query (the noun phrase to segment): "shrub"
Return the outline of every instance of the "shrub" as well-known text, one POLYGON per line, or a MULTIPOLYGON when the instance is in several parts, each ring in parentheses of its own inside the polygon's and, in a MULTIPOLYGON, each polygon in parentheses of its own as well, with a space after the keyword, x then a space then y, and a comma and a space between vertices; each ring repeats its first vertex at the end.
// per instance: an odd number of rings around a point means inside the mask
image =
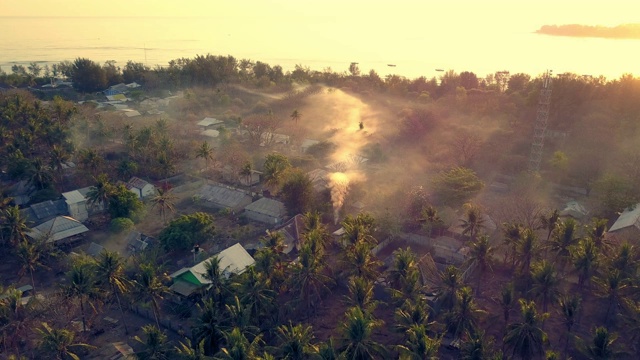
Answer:
POLYGON ((134 223, 131 219, 127 218, 119 217, 121 218, 115 218, 111 220, 110 225, 110 231, 114 233, 120 233, 124 231, 129 230, 134 227, 134 223))

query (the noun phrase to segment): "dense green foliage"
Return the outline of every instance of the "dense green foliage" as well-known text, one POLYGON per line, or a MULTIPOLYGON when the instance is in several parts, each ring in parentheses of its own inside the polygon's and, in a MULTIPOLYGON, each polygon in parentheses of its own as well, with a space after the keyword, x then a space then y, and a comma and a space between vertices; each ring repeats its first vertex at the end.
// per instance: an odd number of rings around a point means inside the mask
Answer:
POLYGON ((212 216, 208 214, 200 212, 187 215, 183 215, 171 221, 167 227, 159 234, 159 239, 163 247, 167 250, 179 250, 190 249, 195 245, 203 242, 211 238, 214 234, 215 229, 212 216))

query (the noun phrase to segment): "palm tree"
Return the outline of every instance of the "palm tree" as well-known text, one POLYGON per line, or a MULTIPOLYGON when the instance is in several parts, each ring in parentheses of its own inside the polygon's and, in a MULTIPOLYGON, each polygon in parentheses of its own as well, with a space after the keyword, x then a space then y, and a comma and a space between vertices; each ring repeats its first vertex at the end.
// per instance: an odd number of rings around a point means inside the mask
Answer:
POLYGON ((425 326, 428 330, 437 323, 429 321, 430 311, 431 310, 425 299, 418 298, 417 300, 406 299, 402 305, 395 310, 394 315, 395 324, 394 328, 397 332, 406 334, 409 329, 414 326, 425 326))
POLYGON ((49 158, 49 165, 51 169, 55 171, 56 175, 57 181, 61 181, 62 177, 61 175, 65 165, 70 159, 70 155, 68 151, 64 147, 54 143, 50 151, 49 158))
POLYGON ((250 342, 238 328, 235 328, 231 331, 225 333, 225 340, 226 346, 222 348, 215 358, 221 360, 250 360, 257 359, 257 352, 258 354, 260 344, 262 343, 261 336, 257 336, 250 342))
POLYGON ((572 336, 571 332, 574 325, 576 321, 578 312, 580 308, 580 298, 574 295, 575 296, 564 296, 559 299, 560 313, 562 317, 562 321, 564 324, 567 331, 565 341, 563 352, 563 358, 566 359, 569 345, 569 341, 572 336))
POLYGON ((304 304, 307 314, 314 313, 316 308, 315 304, 321 300, 323 293, 330 292, 329 285, 334 282, 331 278, 323 274, 324 268, 324 264, 321 259, 316 258, 308 245, 305 245, 300 254, 298 263, 292 265, 291 275, 289 288, 293 291, 297 290, 300 292, 295 296, 298 303, 304 304))
POLYGON ((280 185, 284 179, 284 177, 287 172, 291 167, 291 165, 287 157, 281 154, 274 153, 266 156, 265 162, 263 168, 264 168, 264 172, 263 176, 265 185, 273 189, 277 189, 280 185))
POLYGON ((533 283, 532 287, 530 291, 534 296, 542 299, 542 307, 545 314, 548 310, 548 303, 554 300, 558 292, 557 288, 559 284, 559 280, 556 274, 555 268, 552 263, 551 263, 544 260, 533 265, 531 272, 531 276, 533 283))
POLYGON ((218 305, 211 299, 204 299, 201 306, 199 303, 197 306, 200 312, 200 316, 197 318, 196 323, 192 330, 194 342, 202 345, 206 354, 213 354, 217 353, 224 338, 222 323, 224 320, 218 305))
POLYGON ((150 302, 151 304, 157 327, 160 328, 159 319, 159 301, 163 299, 163 295, 168 292, 168 288, 161 281, 157 274, 154 266, 150 264, 140 264, 138 274, 138 278, 135 282, 135 286, 138 294, 141 298, 150 302))
POLYGON ((605 324, 609 325, 611 319, 617 315, 617 308, 623 303, 623 297, 629 286, 629 282, 618 269, 611 268, 601 277, 596 277, 594 281, 596 283, 597 289, 596 295, 607 299, 608 303, 605 319, 605 324))
POLYGON ((2 222, 2 231, 5 242, 12 246, 15 246, 26 240, 26 234, 29 229, 26 218, 22 214, 18 206, 9 206, 3 211, 2 222))
POLYGON ((127 159, 122 159, 118 164, 116 171, 121 180, 127 180, 131 178, 138 170, 138 165, 135 161, 127 159))
POLYGON ((97 204, 102 204, 103 209, 107 209, 109 201, 113 194, 115 189, 105 174, 100 174, 95 180, 96 184, 90 188, 90 190, 87 194, 88 203, 92 206, 94 206, 97 204))
POLYGON ((163 222, 166 226, 166 211, 175 212, 175 202, 177 198, 172 192, 171 189, 163 189, 159 187, 156 190, 156 194, 151 200, 154 208, 157 207, 160 215, 162 216, 163 222))
POLYGON ((423 229, 427 231, 430 238, 433 234, 433 230, 436 228, 440 229, 444 223, 438 213, 437 209, 430 205, 429 206, 423 207, 419 221, 422 225, 423 229))
POLYGON ((476 288, 475 291, 475 296, 478 296, 482 279, 483 279, 487 268, 491 268, 492 256, 494 252, 494 248, 489 245, 489 235, 482 235, 475 241, 471 243, 469 257, 467 261, 468 266, 474 265, 478 267, 476 288))
POLYGON ((605 236, 607 231, 607 227, 608 219, 602 219, 594 218, 588 228, 589 237, 592 239, 596 247, 599 251, 603 251, 607 250, 608 245, 605 241, 605 236))
POLYGON ((318 357, 322 360, 336 360, 340 357, 338 353, 332 337, 330 337, 326 342, 322 343, 319 347, 319 352, 318 357))
POLYGON ((574 250, 573 256, 574 265, 579 275, 578 284, 582 292, 586 284, 588 288, 591 279, 597 271, 599 264, 599 251, 595 241, 590 236, 581 240, 578 245, 574 250))
POLYGON ((213 159, 213 149, 209 143, 205 141, 203 141, 203 142, 197 150, 196 153, 196 158, 203 158, 205 161, 206 168, 208 169, 209 165, 209 161, 213 159))
POLYGON ((459 339, 461 335, 467 332, 474 332, 477 328, 480 316, 486 314, 486 312, 478 308, 474 300, 471 288, 467 287, 463 287, 456 293, 457 299, 456 304, 452 310, 446 313, 445 317, 448 331, 453 335, 454 339, 459 339))
POLYGON ((263 274, 257 272, 254 267, 249 267, 242 275, 240 286, 241 299, 243 303, 247 305, 250 310, 251 318, 253 321, 266 327, 268 322, 261 320, 267 317, 274 317, 273 311, 275 307, 276 293, 270 286, 269 282, 263 274))
POLYGON ((16 249, 16 256, 21 266, 18 274, 21 278, 28 270, 29 272, 34 294, 36 291, 35 283, 33 273, 38 267, 47 268, 43 262, 43 259, 47 250, 46 243, 36 240, 32 241, 22 240, 16 249))
POLYGON ((217 256, 213 256, 204 263, 205 271, 203 277, 210 282, 210 287, 207 294, 210 295, 216 305, 219 309, 223 309, 225 305, 225 301, 224 300, 229 291, 229 282, 225 274, 226 269, 222 269, 221 266, 220 260, 217 256))
POLYGON ((547 341, 547 335, 541 327, 541 323, 548 317, 548 314, 537 314, 536 305, 533 301, 529 302, 521 299, 519 300, 521 311, 521 322, 511 324, 508 326, 507 333, 504 338, 504 343, 512 349, 512 355, 517 356, 524 360, 529 360, 536 356, 544 353, 543 348, 547 341))
POLYGON ((467 333, 465 337, 466 339, 463 343, 460 349, 460 360, 477 360, 494 359, 493 348, 493 338, 491 337, 487 338, 484 331, 480 330, 475 330, 477 331, 467 333))
POLYGON ((524 231, 523 226, 517 223, 503 223, 502 230, 504 235, 503 244, 507 249, 504 253, 504 263, 506 266, 509 255, 511 255, 511 264, 512 268, 515 268, 516 259, 516 255, 518 247, 523 237, 524 231))
POLYGON ((103 161, 102 157, 93 149, 82 149, 78 152, 79 162, 81 167, 88 171, 93 177, 97 176, 101 167, 102 167, 103 161))
POLYGON ((552 212, 546 215, 540 215, 540 221, 542 228, 547 230, 547 236, 544 244, 545 254, 546 259, 546 251, 548 248, 550 239, 556 228, 560 219, 560 215, 558 210, 554 209, 552 212))
POLYGON ((374 319, 372 315, 365 312, 356 306, 347 310, 345 321, 341 324, 342 334, 341 345, 339 349, 341 356, 347 359, 360 360, 364 360, 382 358, 386 357, 387 352, 384 346, 371 339, 372 334, 374 330, 384 323, 380 320, 374 319))
POLYGON ((291 118, 295 123, 297 125, 300 118, 301 118, 302 114, 296 109, 297 110, 294 110, 290 116, 291 118))
POLYGON ((45 164, 41 158, 35 158, 31 163, 29 169, 27 170, 27 174, 29 177, 29 183, 33 185, 37 188, 41 190, 47 188, 53 181, 53 176, 49 167, 45 164))
POLYGON ((474 204, 465 204, 466 209, 465 214, 465 218, 461 219, 462 235, 468 235, 471 241, 475 241, 477 234, 485 227, 483 215, 480 207, 474 204))
POLYGON ((610 333, 608 329, 604 327, 597 327, 594 332, 594 336, 590 344, 583 341, 579 341, 577 346, 580 352, 589 360, 605 360, 622 358, 626 353, 617 349, 616 345, 614 344, 618 337, 616 334, 610 333))
POLYGON ((349 278, 347 287, 350 295, 345 296, 347 305, 356 306, 371 313, 374 310, 378 302, 374 298, 374 286, 373 282, 361 277, 353 276, 349 278))
POLYGON ((636 247, 627 242, 626 242, 618 247, 617 251, 613 257, 611 261, 611 267, 615 269, 619 270, 623 278, 627 279, 631 279, 636 273, 638 269, 640 262, 640 258, 638 252, 636 251, 636 247))
POLYGON ((311 343, 314 338, 313 331, 311 326, 299 324, 294 327, 290 321, 289 325, 281 325, 276 330, 279 346, 279 356, 284 359, 297 360, 303 360, 308 359, 318 354, 318 347, 312 344, 311 343))
POLYGON ((457 267, 449 264, 440 275, 440 283, 436 290, 436 297, 435 299, 438 310, 442 310, 446 312, 452 310, 456 304, 457 300, 457 293, 460 288, 463 287, 463 282, 462 275, 457 267))
POLYGON ((238 297, 239 296, 234 296, 233 303, 225 305, 225 313, 226 317, 222 319, 225 327, 229 329, 238 328, 243 334, 252 336, 252 337, 256 336, 260 332, 259 328, 253 325, 253 320, 251 314, 251 308, 242 303, 238 297))
POLYGON ((253 164, 249 161, 247 160, 242 166, 239 173, 240 176, 243 176, 246 181, 247 185, 251 191, 252 185, 253 164))
POLYGON ((397 346, 400 360, 438 360, 438 354, 441 342, 441 338, 433 338, 429 337, 426 327, 423 325, 413 326, 407 331, 407 339, 405 345, 401 345, 397 346))
POLYGON ((214 360, 214 357, 204 355, 204 346, 202 341, 196 345, 192 344, 191 339, 186 339, 186 343, 179 341, 179 346, 175 346, 173 350, 175 355, 177 359, 182 360, 214 360))
POLYGON ((405 250, 399 249, 394 252, 394 261, 393 265, 389 271, 388 276, 392 297, 402 303, 406 298, 417 298, 422 287, 419 270, 417 264, 417 260, 414 253, 408 248, 405 250))
POLYGON ((567 219, 558 224, 553 235, 549 248, 555 255, 556 260, 560 263, 560 272, 564 275, 566 264, 571 259, 571 249, 579 240, 577 236, 578 228, 577 222, 571 218, 567 218, 567 219))
POLYGON ((343 263, 346 269, 347 276, 360 276, 372 281, 376 280, 380 274, 378 269, 382 264, 371 252, 371 248, 369 244, 365 243, 359 243, 354 246, 346 250, 345 255, 346 259, 343 263))
POLYGON ((103 285, 107 287, 110 294, 116 298, 122 321, 125 330, 125 334, 128 334, 128 329, 124 313, 121 302, 120 295, 129 292, 132 284, 125 274, 124 269, 124 262, 122 257, 116 252, 112 252, 105 249, 100 254, 95 264, 95 272, 97 280, 103 285))
POLYGON ((77 298, 79 302, 82 316, 83 331, 86 332, 85 301, 96 295, 98 290, 92 269, 90 267, 90 263, 77 263, 72 265, 71 269, 67 274, 68 284, 65 288, 66 296, 73 298, 77 298))
POLYGON ((58 329, 50 327, 47 323, 43 322, 41 328, 37 328, 36 331, 39 337, 38 347, 43 355, 52 356, 57 360, 64 360, 70 358, 74 360, 80 360, 80 357, 75 353, 71 351, 75 348, 94 348, 87 344, 75 342, 75 333, 66 329, 58 329))
POLYGON ((143 345, 143 349, 135 354, 137 359, 142 360, 165 360, 173 359, 172 350, 168 341, 167 335, 157 327, 152 325, 144 325, 142 329, 144 336, 144 340, 137 336, 134 337, 134 340, 143 345))
POLYGON ((530 283, 530 270, 532 261, 540 257, 539 250, 538 239, 535 233, 532 229, 528 228, 523 231, 521 242, 518 245, 517 252, 521 267, 520 268, 521 274, 527 277, 527 282, 526 287, 528 290, 530 283))
MULTIPOLYGON (((510 317, 510 313, 514 306, 516 300, 515 296, 515 292, 513 283, 508 283, 503 287, 501 291, 501 295, 498 301, 503 311, 504 324, 503 337, 506 336, 510 317)), ((503 353, 505 345, 503 341, 503 353)))

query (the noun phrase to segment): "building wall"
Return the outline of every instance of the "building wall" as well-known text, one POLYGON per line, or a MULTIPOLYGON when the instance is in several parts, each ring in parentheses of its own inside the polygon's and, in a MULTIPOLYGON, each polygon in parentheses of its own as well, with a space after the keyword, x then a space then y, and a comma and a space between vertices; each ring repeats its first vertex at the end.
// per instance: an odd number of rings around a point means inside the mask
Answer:
POLYGON ((81 202, 79 203, 71 204, 67 204, 68 211, 71 217, 79 221, 86 221, 88 218, 88 213, 87 209, 86 202, 81 202))
POLYGON ((149 184, 147 184, 141 189, 140 193, 141 197, 146 198, 150 196, 154 195, 155 191, 155 187, 153 185, 149 184))
POLYGON ((283 219, 279 218, 274 218, 274 217, 259 213, 249 210, 245 210, 245 214, 249 219, 267 224, 276 225, 281 223, 283 219))

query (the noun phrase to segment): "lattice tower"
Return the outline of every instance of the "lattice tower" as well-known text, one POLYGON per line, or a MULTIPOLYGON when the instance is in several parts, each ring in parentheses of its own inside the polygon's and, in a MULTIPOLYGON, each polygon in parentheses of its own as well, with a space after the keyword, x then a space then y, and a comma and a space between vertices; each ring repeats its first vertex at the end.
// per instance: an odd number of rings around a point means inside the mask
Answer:
POLYGON ((543 81, 543 86, 539 96, 539 100, 534 128, 531 150, 529 160, 529 171, 534 172, 538 172, 540 168, 540 163, 542 159, 545 135, 549 114, 551 98, 551 80, 550 71, 547 71, 544 76, 543 81))

